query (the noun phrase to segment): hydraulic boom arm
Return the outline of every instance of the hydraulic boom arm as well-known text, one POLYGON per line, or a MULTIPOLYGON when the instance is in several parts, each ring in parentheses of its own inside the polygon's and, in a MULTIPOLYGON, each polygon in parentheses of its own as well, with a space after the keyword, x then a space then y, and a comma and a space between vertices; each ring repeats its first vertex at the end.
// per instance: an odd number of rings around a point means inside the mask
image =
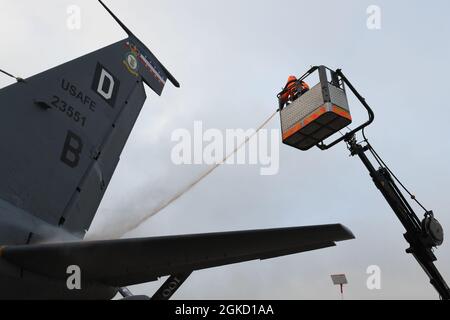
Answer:
MULTIPOLYGON (((363 97, 359 93, 342 72, 340 69, 335 71, 325 68, 331 71, 336 82, 343 82, 361 103, 367 111, 369 117, 367 121, 331 143, 327 144, 323 141, 316 146, 323 150, 327 150, 344 141, 347 143, 348 147, 351 152, 352 156, 358 156, 368 170, 375 184, 383 195, 406 230, 405 238, 411 247, 406 252, 413 255, 430 278, 431 283, 438 292, 441 298, 445 300, 450 300, 450 289, 436 267, 434 263, 437 259, 433 252, 433 249, 443 244, 444 238, 443 228, 435 218, 433 212, 425 209, 409 191, 405 188, 372 147, 366 138, 364 132, 367 127, 372 124, 375 118, 374 112, 363 97), (408 192, 412 199, 416 201, 426 212, 425 217, 421 222, 396 183, 396 181, 408 192), (381 167, 377 170, 369 159, 366 154, 369 150, 381 167), (364 139, 363 144, 357 142, 356 138, 357 132, 362 132, 364 139)), ((301 79, 301 81, 320 68, 316 66, 307 72, 301 79)), ((326 82, 321 80, 323 86, 329 85, 326 82)))
POLYGON ((413 255, 422 267, 429 277, 431 283, 438 292, 441 298, 445 300, 450 300, 450 290, 434 263, 437 259, 433 253, 433 248, 443 244, 443 230, 439 223, 434 217, 432 212, 427 213, 425 219, 421 222, 396 184, 389 171, 389 169, 383 166, 377 171, 365 153, 372 150, 370 144, 363 146, 357 143, 355 136, 347 140, 352 156, 358 156, 368 170, 375 184, 383 195, 406 230, 405 238, 411 247, 406 252, 413 255))

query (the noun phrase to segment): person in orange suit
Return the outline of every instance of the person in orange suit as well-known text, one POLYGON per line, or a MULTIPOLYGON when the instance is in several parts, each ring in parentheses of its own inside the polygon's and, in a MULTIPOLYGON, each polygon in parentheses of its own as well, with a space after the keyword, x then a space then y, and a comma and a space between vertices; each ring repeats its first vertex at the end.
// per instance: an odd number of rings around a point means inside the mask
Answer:
POLYGON ((297 99, 305 93, 311 89, 307 83, 303 81, 299 81, 296 77, 291 75, 288 79, 287 83, 284 89, 279 98, 280 102, 280 109, 282 109, 289 103, 291 103, 297 99))

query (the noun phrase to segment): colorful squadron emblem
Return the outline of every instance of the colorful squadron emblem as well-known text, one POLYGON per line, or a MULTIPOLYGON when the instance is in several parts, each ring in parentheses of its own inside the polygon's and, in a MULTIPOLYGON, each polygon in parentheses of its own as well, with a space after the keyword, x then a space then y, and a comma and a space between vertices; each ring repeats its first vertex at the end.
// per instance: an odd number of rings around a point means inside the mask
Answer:
POLYGON ((130 52, 126 54, 123 62, 128 71, 132 74, 137 77, 139 76, 138 69, 139 67, 138 60, 135 53, 134 52, 130 52))

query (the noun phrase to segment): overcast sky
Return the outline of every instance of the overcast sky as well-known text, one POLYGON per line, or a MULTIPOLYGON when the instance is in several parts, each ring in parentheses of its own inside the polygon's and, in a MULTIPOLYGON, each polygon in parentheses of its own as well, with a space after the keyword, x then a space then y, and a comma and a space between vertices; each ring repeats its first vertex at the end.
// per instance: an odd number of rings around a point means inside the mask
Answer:
MULTIPOLYGON (((137 221, 203 172, 207 166, 176 166, 171 162, 172 132, 180 127, 193 131, 194 121, 202 120, 206 129, 255 128, 277 108, 276 96, 289 74, 303 74, 311 65, 322 64, 342 69, 374 108, 377 118, 375 123, 368 131, 369 139, 394 170, 428 207, 433 209, 447 231, 450 227, 450 180, 449 107, 447 102, 450 47, 447 36, 450 32, 449 1, 275 1, 201 0, 127 1, 109 0, 106 4, 146 43, 182 84, 181 90, 168 86, 161 98, 147 90, 149 97, 90 232, 90 236, 106 238, 127 222, 137 221), (367 7, 377 5, 381 10, 381 30, 367 29, 367 7)), ((405 253, 404 230, 374 186, 358 159, 349 157, 345 144, 326 152, 315 150, 304 153, 281 145, 279 175, 262 177, 258 166, 223 166, 185 196, 127 236, 139 237, 337 223, 343 223, 355 233, 357 239, 343 243, 334 248, 262 262, 253 262, 196 272, 176 294, 177 299, 339 299, 339 291, 331 283, 329 274, 346 273, 349 279, 346 295, 348 299, 435 299, 436 294, 425 275, 413 258, 405 253), (382 270, 382 290, 369 291, 366 286, 366 268, 377 264, 382 270)), ((0 1, 1 38, 0 67, 23 77, 27 77, 124 38, 125 34, 95 1, 29 1, 0 1), (81 31, 67 28, 67 7, 73 3, 82 9, 81 31)), ((438 267, 450 282, 450 243, 437 250, 438 267)), ((132 288, 135 293, 152 295, 162 281, 132 288)), ((355 121, 366 120, 357 103, 352 99, 355 121)), ((13 83, 1 75, 0 86, 13 83)), ((269 128, 279 128, 277 119, 270 123, 269 128)))

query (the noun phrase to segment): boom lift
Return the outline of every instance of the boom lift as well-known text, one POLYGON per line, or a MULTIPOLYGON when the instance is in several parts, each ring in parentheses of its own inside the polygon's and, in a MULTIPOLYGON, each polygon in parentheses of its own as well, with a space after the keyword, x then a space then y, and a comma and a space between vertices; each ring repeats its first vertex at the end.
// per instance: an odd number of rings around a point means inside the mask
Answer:
MULTIPOLYGON (((345 76, 340 69, 334 71, 324 66, 314 66, 297 81, 303 81, 317 72, 319 76, 319 83, 306 93, 280 110, 284 144, 306 151, 316 146, 324 151, 329 149, 342 142, 346 143, 352 156, 358 156, 368 171, 375 185, 380 191, 406 230, 404 237, 410 246, 406 252, 413 255, 430 279, 431 283, 443 300, 450 300, 450 289, 434 263, 437 259, 433 251, 444 243, 444 234, 442 226, 434 216, 433 211, 427 210, 393 173, 371 145, 365 135, 365 129, 372 124, 375 118, 374 112, 365 100, 345 76), (325 140, 349 125, 352 121, 347 96, 347 87, 354 94, 368 112, 369 119, 364 123, 327 145, 325 140), (405 191, 425 212, 424 220, 419 219, 401 189, 405 191), (378 170, 367 155, 368 151, 373 157, 379 166, 378 170), (358 143, 357 133, 362 133, 363 141, 358 143)), ((278 96, 279 100, 285 92, 286 88, 278 96)))

